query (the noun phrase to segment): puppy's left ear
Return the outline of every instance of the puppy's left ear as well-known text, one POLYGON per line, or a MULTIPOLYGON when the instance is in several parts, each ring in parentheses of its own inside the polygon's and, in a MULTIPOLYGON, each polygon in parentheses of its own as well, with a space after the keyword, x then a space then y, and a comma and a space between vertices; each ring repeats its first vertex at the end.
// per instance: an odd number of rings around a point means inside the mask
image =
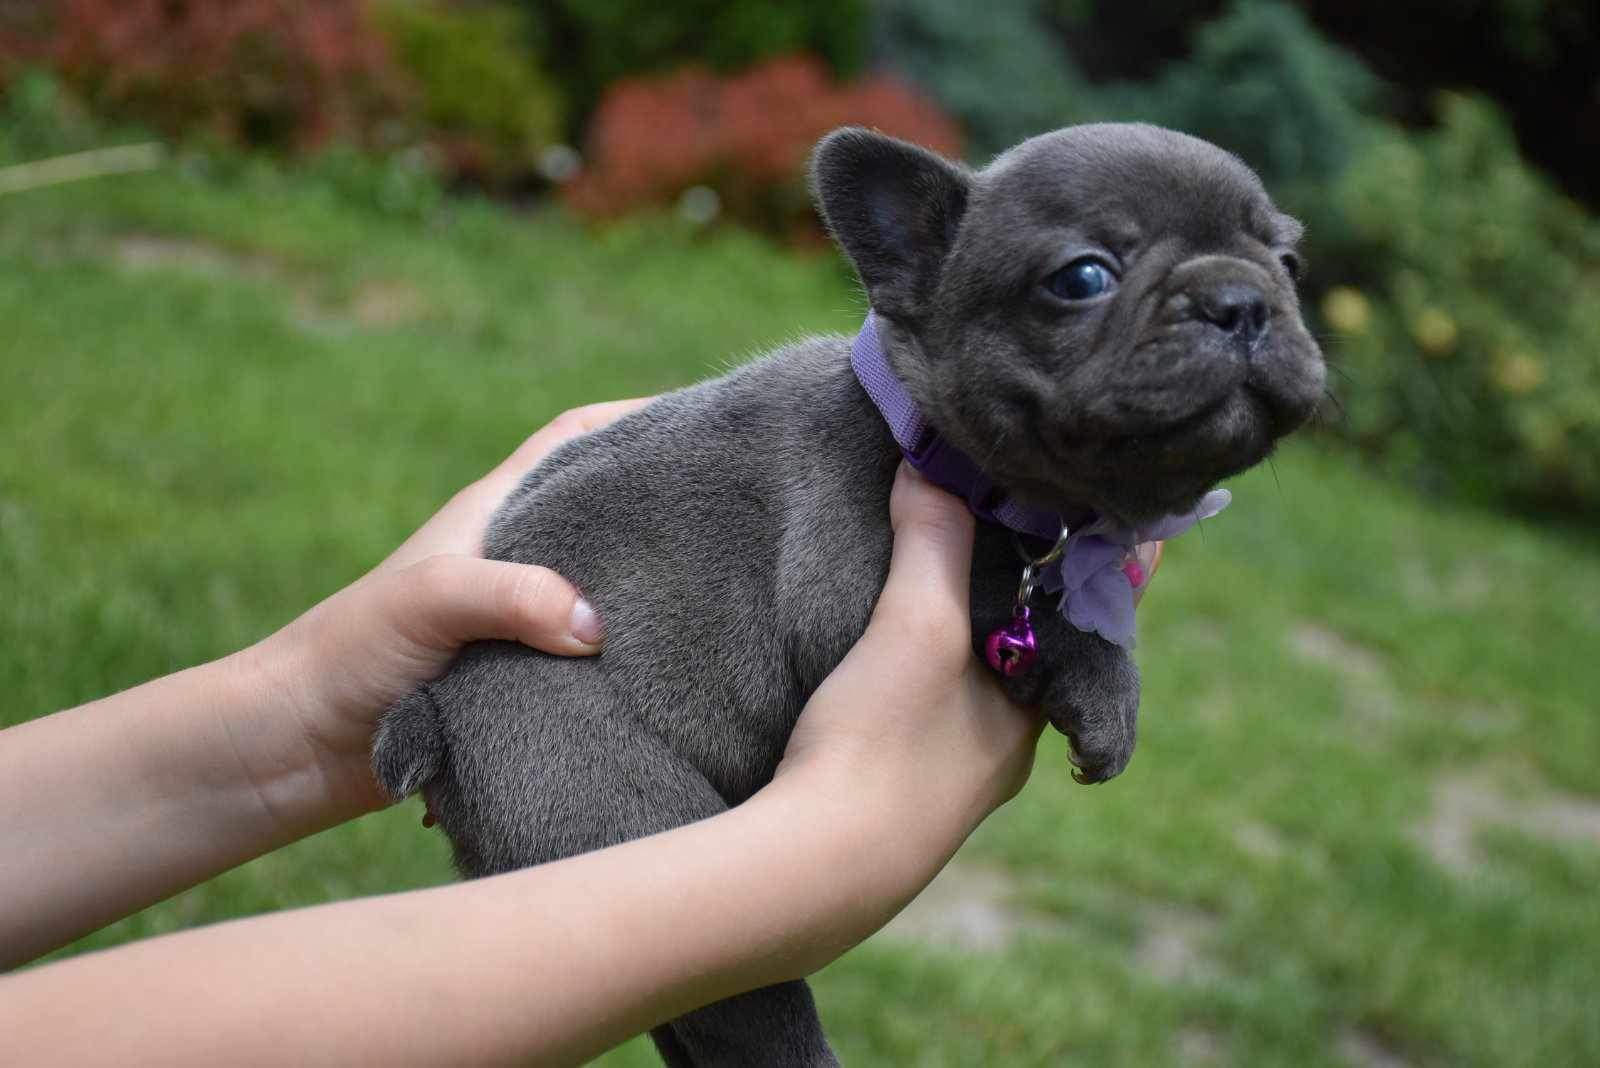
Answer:
POLYGON ((969 171, 919 147, 862 128, 842 128, 822 139, 814 153, 810 171, 812 191, 829 231, 855 264, 874 307, 892 318, 916 318, 932 298, 937 286, 941 267, 952 246, 966 207, 972 179, 969 171))

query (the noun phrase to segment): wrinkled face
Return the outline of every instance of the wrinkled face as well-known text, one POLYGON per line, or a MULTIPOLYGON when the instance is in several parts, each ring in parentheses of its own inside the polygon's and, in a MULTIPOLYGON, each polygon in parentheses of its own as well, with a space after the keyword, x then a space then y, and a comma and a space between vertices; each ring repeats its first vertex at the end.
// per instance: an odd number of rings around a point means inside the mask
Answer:
POLYGON ((1218 480, 1263 460, 1278 438, 1306 422, 1323 394, 1322 355, 1301 321, 1295 287, 1299 225, 1274 208, 1257 178, 1240 161, 1203 141, 1149 126, 1098 125, 1069 128, 1028 141, 967 181, 963 199, 944 214, 947 241, 917 300, 901 300, 885 336, 897 368, 933 423, 1004 486, 1034 503, 1063 509, 1078 504, 1132 523, 1187 509, 1218 480))

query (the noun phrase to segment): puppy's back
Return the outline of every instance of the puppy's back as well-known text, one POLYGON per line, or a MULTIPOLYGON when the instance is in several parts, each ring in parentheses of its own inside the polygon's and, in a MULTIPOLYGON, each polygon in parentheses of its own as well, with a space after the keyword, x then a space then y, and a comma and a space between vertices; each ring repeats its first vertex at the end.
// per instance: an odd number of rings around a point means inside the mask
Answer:
MULTIPOLYGON (((467 785, 459 780, 467 771, 485 796, 444 822, 454 840, 485 837, 466 826, 493 810, 540 811, 535 823, 560 838, 554 825, 571 818, 523 793, 560 793, 572 785, 550 780, 564 767, 602 763, 598 748, 659 743, 730 804, 742 800, 769 779, 804 700, 861 633, 888 560, 885 499, 896 453, 849 371, 846 339, 825 337, 796 344, 720 378, 682 390, 554 452, 514 492, 492 520, 484 545, 487 557, 548 566, 575 583, 596 606, 608 630, 605 650, 593 659, 564 660, 508 643, 481 643, 466 652, 446 677, 399 703, 381 725, 373 760, 385 788, 398 797, 432 781, 434 801, 467 785)), ((595 845, 567 842, 518 845, 518 855, 536 847, 540 860, 595 845)), ((661 774, 654 767, 631 769, 630 774, 661 774)))

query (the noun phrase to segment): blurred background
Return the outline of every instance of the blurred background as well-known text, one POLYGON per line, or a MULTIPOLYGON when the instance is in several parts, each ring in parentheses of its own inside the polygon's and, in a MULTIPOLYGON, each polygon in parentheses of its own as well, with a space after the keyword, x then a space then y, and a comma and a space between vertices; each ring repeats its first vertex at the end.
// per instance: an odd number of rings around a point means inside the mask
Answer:
MULTIPOLYGON (((924 899, 815 982, 829 1029, 848 1064, 1578 1065, 1600 1063, 1600 718, 1600 167, 1600 9, 1578 0, 1094 3, 1089 0, 679 0, 57 0, 0 0, 0 684, 0 724, 20 721, 242 647, 362 573, 446 499, 564 407, 681 386, 804 332, 853 332, 865 310, 859 288, 820 232, 800 177, 807 150, 834 125, 864 123, 978 164, 1022 137, 1077 121, 1140 117, 1207 137, 1241 154, 1309 228, 1305 303, 1335 371, 1319 424, 1265 468, 1234 481, 1235 507, 1174 546, 1141 622, 1146 691, 1139 757, 1122 779, 1092 790, 1070 784, 1063 740, 1047 737, 1028 791, 986 825, 924 899)), ((268 856, 84 941, 76 952, 234 915, 448 880, 447 849, 413 803, 268 856)), ((603 1063, 655 1063, 638 1041, 603 1063)))

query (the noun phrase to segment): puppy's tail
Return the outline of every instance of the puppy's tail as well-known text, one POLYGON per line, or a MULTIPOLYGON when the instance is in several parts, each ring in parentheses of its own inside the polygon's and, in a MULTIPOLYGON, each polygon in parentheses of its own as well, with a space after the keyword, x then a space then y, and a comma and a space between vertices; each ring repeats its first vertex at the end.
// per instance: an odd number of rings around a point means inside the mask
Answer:
POLYGON ((384 713, 374 737, 372 749, 372 766, 379 785, 392 801, 401 800, 432 780, 440 771, 446 751, 437 708, 425 685, 412 691, 393 705, 384 713))

